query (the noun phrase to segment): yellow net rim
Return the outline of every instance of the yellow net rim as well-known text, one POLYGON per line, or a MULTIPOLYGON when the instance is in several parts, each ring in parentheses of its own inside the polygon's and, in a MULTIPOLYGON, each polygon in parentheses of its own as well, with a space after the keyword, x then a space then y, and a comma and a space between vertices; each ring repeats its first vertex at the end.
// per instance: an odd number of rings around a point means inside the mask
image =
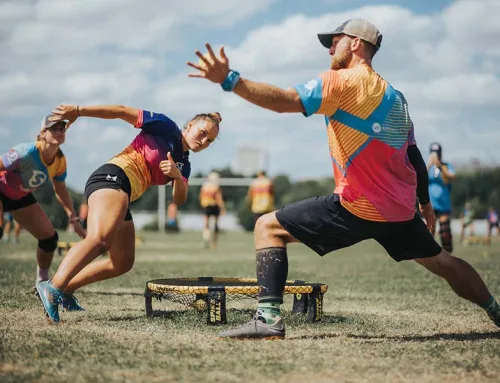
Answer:
MULTIPOLYGON (((259 286, 255 285, 245 285, 245 283, 257 283, 257 279, 253 278, 224 278, 216 277, 210 278, 210 286, 193 284, 193 282, 207 282, 207 279, 194 277, 192 278, 170 278, 166 281, 175 281, 180 284, 182 281, 191 282, 191 285, 171 284, 160 283, 156 280, 147 282, 146 289, 148 292, 166 294, 166 293, 185 294, 207 294, 216 287, 219 288, 223 287, 226 294, 259 295, 259 286), (223 286, 228 283, 242 283, 242 285, 223 286)), ((287 280, 284 292, 286 294, 308 294, 312 293, 315 287, 319 286, 321 293, 326 293, 329 287, 324 284, 293 280, 287 280)))

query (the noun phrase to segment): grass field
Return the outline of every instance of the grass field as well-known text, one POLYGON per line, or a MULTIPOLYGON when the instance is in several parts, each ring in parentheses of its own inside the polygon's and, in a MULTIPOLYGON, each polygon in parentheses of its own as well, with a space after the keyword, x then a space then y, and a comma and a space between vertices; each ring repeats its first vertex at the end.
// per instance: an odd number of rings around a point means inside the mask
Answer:
MULTIPOLYGON (((481 309, 455 296, 444 282, 412 262, 394 263, 377 243, 367 242, 321 258, 302 245, 289 246, 290 269, 289 278, 328 283, 330 289, 325 296, 325 313, 322 323, 308 324, 303 317, 290 314, 291 300, 285 302, 287 339, 283 341, 236 341, 216 340, 217 332, 246 321, 255 306, 255 300, 245 300, 237 306, 229 304, 228 325, 219 327, 207 326, 205 316, 172 303, 155 303, 155 309, 166 311, 152 319, 145 318, 143 293, 146 281, 155 278, 187 276, 255 276, 253 237, 249 234, 223 234, 218 250, 202 250, 199 232, 177 235, 140 234, 145 238, 145 244, 138 248, 134 269, 127 275, 86 287, 76 295, 87 311, 80 313, 62 313, 63 322, 58 325, 47 324, 38 299, 29 294, 35 278, 35 241, 24 235, 21 246, 0 244, 0 382, 38 381, 43 382, 129 382, 136 381, 159 382, 218 382, 267 381, 290 382, 414 381, 423 382, 498 382, 500 378, 500 334, 481 309)), ((494 294, 500 298, 500 241, 496 240, 487 254, 483 246, 457 247, 456 255, 465 259, 477 268, 494 294)), ((62 257, 55 256, 56 265, 62 257)))

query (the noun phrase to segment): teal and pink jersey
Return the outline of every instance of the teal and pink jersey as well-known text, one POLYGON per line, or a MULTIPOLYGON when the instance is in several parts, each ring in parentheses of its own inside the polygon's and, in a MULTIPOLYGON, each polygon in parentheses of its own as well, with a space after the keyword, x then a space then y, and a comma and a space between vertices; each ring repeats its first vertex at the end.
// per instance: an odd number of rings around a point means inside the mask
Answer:
POLYGON ((408 145, 416 145, 413 124, 409 115, 407 102, 402 93, 396 90, 369 66, 362 64, 350 69, 328 70, 309 82, 295 87, 305 109, 305 115, 320 114, 325 115, 330 152, 336 185, 335 191, 340 197, 342 205, 353 214, 366 220, 384 222, 412 220, 415 215, 416 191, 417 182, 416 173, 407 156, 408 145))
POLYGON ((121 167, 126 173, 131 185, 131 201, 138 199, 147 189, 151 185, 165 185, 173 180, 169 177, 165 176, 161 171, 159 167, 160 162, 167 159, 167 153, 170 153, 177 167, 180 171, 186 183, 189 179, 191 168, 189 157, 189 151, 183 151, 182 144, 182 134, 176 123, 163 114, 140 110, 137 123, 135 127, 142 130, 135 138, 132 143, 119 154, 110 160, 109 162, 121 167))
POLYGON ((14 147, 0 157, 6 170, 0 172, 0 194, 14 200, 18 200, 39 188, 48 180, 55 180, 61 182, 65 181, 67 175, 65 155, 56 155, 52 164, 46 164, 40 152, 40 142, 34 143, 22 143, 14 147))

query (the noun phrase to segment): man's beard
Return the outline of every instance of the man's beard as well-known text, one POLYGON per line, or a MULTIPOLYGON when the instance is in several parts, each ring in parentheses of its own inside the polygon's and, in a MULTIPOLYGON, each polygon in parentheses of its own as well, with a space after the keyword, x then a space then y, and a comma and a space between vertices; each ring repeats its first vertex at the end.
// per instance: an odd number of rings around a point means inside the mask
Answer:
POLYGON ((349 65, 352 60, 353 55, 352 51, 347 51, 340 56, 333 56, 331 62, 330 68, 333 70, 346 69, 349 65))

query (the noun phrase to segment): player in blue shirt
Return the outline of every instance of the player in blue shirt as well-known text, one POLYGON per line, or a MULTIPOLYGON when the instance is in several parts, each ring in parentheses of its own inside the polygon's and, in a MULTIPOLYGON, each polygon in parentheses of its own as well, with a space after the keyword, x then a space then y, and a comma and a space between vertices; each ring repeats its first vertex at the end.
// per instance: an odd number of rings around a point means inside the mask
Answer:
POLYGON ((430 200, 439 223, 439 231, 442 247, 450 253, 452 252, 453 248, 451 228, 450 217, 452 209, 451 198, 451 183, 456 179, 454 168, 450 163, 442 161, 442 146, 438 143, 432 143, 430 147, 430 154, 428 163, 429 193, 430 200))

